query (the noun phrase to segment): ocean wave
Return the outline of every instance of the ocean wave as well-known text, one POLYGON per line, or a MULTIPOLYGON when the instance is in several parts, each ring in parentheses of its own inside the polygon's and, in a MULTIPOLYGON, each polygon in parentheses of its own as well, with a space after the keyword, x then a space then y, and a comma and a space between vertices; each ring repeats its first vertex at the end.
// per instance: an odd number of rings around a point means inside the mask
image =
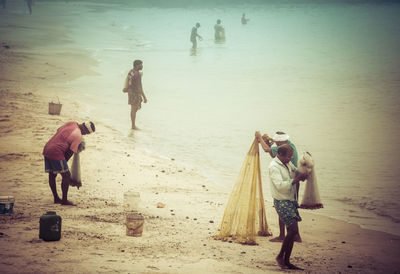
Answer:
POLYGON ((366 210, 378 216, 382 217, 387 218, 392 222, 396 223, 400 223, 400 218, 398 210, 399 206, 400 207, 398 203, 384 200, 373 200, 369 198, 365 197, 358 198, 348 197, 344 197, 333 200, 349 205, 357 207, 363 210, 366 210))

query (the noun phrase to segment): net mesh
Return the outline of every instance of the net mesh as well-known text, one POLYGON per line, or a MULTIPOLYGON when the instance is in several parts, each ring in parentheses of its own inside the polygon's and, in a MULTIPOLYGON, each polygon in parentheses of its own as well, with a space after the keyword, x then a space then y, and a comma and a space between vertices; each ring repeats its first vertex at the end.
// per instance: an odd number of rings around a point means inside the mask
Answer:
POLYGON ((74 153, 71 169, 70 185, 73 186, 77 187, 79 189, 82 185, 81 178, 80 159, 79 153, 74 153))
POLYGON ((235 185, 229 198, 220 227, 219 233, 214 238, 225 241, 231 238, 235 241, 244 244, 248 244, 252 245, 256 244, 256 236, 272 236, 269 228, 267 222, 262 189, 260 166, 259 147, 258 142, 256 138, 247 154, 235 185))
POLYGON ((307 180, 303 195, 302 201, 300 207, 304 209, 318 209, 323 207, 319 193, 316 174, 315 173, 315 165, 310 153, 304 152, 298 163, 298 172, 307 174, 307 180))

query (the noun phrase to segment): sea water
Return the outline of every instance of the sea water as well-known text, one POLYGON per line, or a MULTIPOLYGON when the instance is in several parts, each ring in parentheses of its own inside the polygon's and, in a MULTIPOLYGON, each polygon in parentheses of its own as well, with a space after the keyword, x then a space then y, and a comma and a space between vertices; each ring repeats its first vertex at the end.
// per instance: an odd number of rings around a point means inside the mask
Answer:
MULTIPOLYGON (((400 133, 399 110, 400 60, 400 5, 394 1, 232 1, 191 5, 191 1, 153 1, 149 2, 117 1, 108 4, 104 1, 95 3, 70 2, 74 7, 64 24, 70 31, 71 47, 84 48, 99 64, 92 68, 99 75, 83 77, 68 83, 69 88, 92 102, 91 117, 117 129, 135 146, 189 165, 211 181, 231 188, 234 184, 247 151, 250 147, 256 130, 272 135, 279 130, 287 132, 300 153, 308 150, 314 157, 320 192, 325 207, 317 213, 359 224, 365 227, 400 235, 399 169, 400 147, 397 143, 400 133), (144 60, 143 85, 148 101, 137 114, 138 131, 130 131, 130 107, 122 90, 125 77, 135 59, 144 60), (215 43, 213 29, 217 19, 221 19, 226 33, 226 43, 215 43), (198 21, 201 25, 198 32, 204 39, 198 42, 198 49, 193 52, 189 38, 191 29, 198 21), (240 19, 243 12, 250 20, 247 25, 242 25, 240 19)), ((269 155, 261 153, 265 198, 270 199, 267 169, 270 159, 269 155)), ((62 2, 53 5, 69 5, 62 2)))

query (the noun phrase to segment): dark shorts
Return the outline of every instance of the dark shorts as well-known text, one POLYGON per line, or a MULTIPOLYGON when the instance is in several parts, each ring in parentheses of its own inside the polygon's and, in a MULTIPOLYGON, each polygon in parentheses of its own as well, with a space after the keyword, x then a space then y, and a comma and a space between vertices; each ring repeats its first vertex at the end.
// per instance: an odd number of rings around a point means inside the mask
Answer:
POLYGON ((299 208, 297 201, 283 200, 278 200, 274 199, 274 206, 277 212, 280 219, 281 220, 285 223, 286 227, 289 227, 294 221, 298 221, 299 222, 302 220, 300 216, 298 210, 298 206, 299 208))
POLYGON ((68 171, 69 170, 68 168, 67 161, 65 160, 52 160, 46 157, 44 157, 45 167, 45 172, 49 173, 53 173, 55 174, 60 173, 64 173, 68 171))

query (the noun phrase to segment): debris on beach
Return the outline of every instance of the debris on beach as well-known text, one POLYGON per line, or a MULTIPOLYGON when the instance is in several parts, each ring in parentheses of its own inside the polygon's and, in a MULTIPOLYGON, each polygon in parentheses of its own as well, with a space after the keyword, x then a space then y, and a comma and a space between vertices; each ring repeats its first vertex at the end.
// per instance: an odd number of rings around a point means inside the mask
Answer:
POLYGON ((157 208, 164 208, 165 206, 165 204, 159 202, 158 204, 157 202, 157 208))

